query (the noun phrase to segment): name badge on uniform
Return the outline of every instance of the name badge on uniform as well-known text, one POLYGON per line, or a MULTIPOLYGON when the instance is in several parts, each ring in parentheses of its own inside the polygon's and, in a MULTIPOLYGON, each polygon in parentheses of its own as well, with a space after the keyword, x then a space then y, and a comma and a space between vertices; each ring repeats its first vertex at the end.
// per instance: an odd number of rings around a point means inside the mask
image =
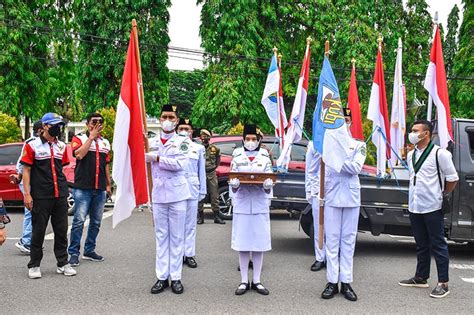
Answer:
POLYGON ((248 166, 249 165, 248 162, 243 162, 239 163, 236 163, 237 166, 248 166))

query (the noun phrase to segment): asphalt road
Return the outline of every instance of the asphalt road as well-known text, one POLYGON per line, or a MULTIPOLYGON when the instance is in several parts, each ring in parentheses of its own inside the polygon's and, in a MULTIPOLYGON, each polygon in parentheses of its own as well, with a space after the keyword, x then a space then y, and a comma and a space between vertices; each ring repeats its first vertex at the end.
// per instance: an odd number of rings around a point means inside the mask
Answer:
MULTIPOLYGON (((272 214, 272 251, 265 255, 262 281, 270 291, 270 296, 262 296, 252 291, 242 296, 235 296, 234 291, 240 282, 237 253, 230 249, 231 224, 213 225, 209 213, 205 224, 198 227, 197 260, 199 265, 197 269, 184 268, 182 281, 186 291, 181 295, 175 295, 168 290, 158 295, 152 295, 148 292, 155 281, 154 263, 155 247, 151 216, 148 211, 134 213, 132 217, 113 230, 110 217, 105 217, 99 237, 97 251, 105 257, 106 261, 99 263, 82 261, 76 277, 56 275, 51 234, 45 242, 45 253, 42 265, 43 279, 28 280, 26 265, 29 257, 20 254, 14 245, 21 233, 21 212, 10 213, 13 221, 8 227, 9 239, 0 249, 0 314, 37 313, 211 313, 333 313, 341 314, 352 313, 377 314, 398 313, 423 314, 442 313, 471 314, 474 309, 474 250, 464 245, 455 244, 450 246, 450 281, 451 296, 440 300, 428 297, 431 289, 404 288, 397 285, 398 280, 412 276, 416 260, 414 243, 411 238, 383 236, 374 237, 369 234, 359 233, 354 265, 354 288, 359 297, 357 302, 349 302, 340 295, 331 300, 321 300, 320 295, 326 283, 325 271, 315 273, 308 270, 314 259, 312 243, 302 231, 298 231, 298 222, 283 211, 272 214)), ((432 277, 429 281, 432 288, 436 282, 436 267, 432 261, 432 277)))

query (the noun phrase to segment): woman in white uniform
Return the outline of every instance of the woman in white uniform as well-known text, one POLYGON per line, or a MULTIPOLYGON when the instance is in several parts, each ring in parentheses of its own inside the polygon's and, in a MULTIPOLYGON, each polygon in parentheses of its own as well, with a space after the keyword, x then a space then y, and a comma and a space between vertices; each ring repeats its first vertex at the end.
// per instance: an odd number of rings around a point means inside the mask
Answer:
MULTIPOLYGON (((241 276, 241 282, 236 291, 235 295, 242 295, 251 288, 264 295, 268 295, 269 291, 262 285, 260 278, 263 262, 263 252, 271 250, 271 240, 269 206, 272 193, 273 182, 269 177, 260 185, 240 185, 240 181, 235 178, 229 181, 230 191, 233 205, 232 240, 231 245, 232 249, 239 252, 239 261, 241 276), (253 280, 250 286, 248 274, 250 255, 252 255, 253 265, 253 280)), ((231 172, 272 173, 272 164, 267 150, 259 148, 261 137, 257 135, 256 125, 245 125, 243 134, 244 146, 234 150, 231 165, 231 172)))

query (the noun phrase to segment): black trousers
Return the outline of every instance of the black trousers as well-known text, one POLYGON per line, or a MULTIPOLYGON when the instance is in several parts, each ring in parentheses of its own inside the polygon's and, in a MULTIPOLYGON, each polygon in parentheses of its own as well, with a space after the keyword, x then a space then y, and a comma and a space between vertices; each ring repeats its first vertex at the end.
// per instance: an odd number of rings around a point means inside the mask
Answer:
POLYGON ((39 267, 43 256, 43 252, 42 248, 46 230, 50 217, 54 235, 54 251, 58 267, 62 267, 68 263, 68 259, 67 248, 68 244, 67 235, 68 224, 67 205, 67 197, 62 198, 42 199, 33 199, 32 220, 32 235, 31 244, 30 261, 28 264, 28 268, 39 267))
POLYGON ((449 259, 448 246, 444 236, 444 216, 441 210, 436 211, 424 214, 418 214, 410 213, 410 219, 413 233, 415 238, 417 257, 417 264, 415 276, 424 279, 428 279, 430 275, 431 253, 433 253, 438 271, 438 282, 449 282, 449 259))

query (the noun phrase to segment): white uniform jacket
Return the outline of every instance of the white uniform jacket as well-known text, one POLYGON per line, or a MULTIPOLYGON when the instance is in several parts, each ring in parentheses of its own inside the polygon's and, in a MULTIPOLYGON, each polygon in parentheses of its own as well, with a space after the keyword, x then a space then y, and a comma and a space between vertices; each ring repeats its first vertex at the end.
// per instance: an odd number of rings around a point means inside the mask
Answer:
POLYGON ((320 161, 321 157, 320 154, 315 151, 313 146, 313 142, 310 141, 307 147, 305 173, 305 186, 306 196, 310 195, 311 197, 315 197, 319 195, 319 175, 320 161))
MULTIPOLYGON (((346 159, 340 173, 338 173, 330 167, 326 165, 325 180, 325 205, 333 207, 359 207, 361 203, 360 194, 360 183, 358 175, 361 171, 365 161, 366 155, 366 146, 365 142, 352 139, 350 153, 346 159)), ((312 174, 310 178, 317 178, 318 180, 311 184, 311 195, 315 197, 315 189, 318 196, 319 192, 319 184, 320 158, 318 153, 316 153, 309 170, 305 171, 312 174)))
MULTIPOLYGON (((265 192, 262 185, 243 185, 241 184, 237 192, 233 193, 231 186, 229 189, 232 200, 234 213, 246 214, 269 213, 269 200, 272 196, 272 189, 269 194, 265 192)), ((260 148, 253 161, 250 161, 243 147, 241 147, 234 150, 233 154, 233 158, 231 163, 230 172, 243 172, 266 173, 272 173, 272 164, 267 150, 260 148)))
POLYGON ((205 161, 205 147, 197 143, 191 141, 189 149, 187 154, 188 162, 185 167, 185 176, 188 182, 191 195, 191 199, 199 199, 204 198, 207 192, 206 182, 205 161))
POLYGON ((186 171, 187 157, 188 152, 191 146, 191 142, 189 138, 175 135, 163 145, 159 136, 152 140, 150 144, 150 151, 156 151, 159 156, 159 161, 151 163, 152 167, 153 189, 152 195, 153 203, 171 203, 185 200, 191 198, 190 190, 185 175, 186 171))

